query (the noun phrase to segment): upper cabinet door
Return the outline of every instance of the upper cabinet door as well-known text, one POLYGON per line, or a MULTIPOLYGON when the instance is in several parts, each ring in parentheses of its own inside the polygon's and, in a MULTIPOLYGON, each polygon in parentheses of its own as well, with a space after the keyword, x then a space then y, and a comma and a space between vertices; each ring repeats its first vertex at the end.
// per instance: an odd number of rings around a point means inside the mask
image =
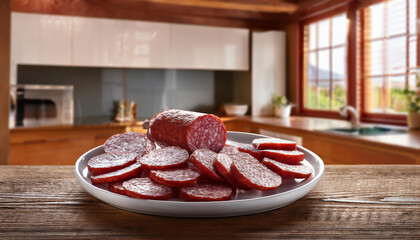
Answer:
POLYGON ((22 63, 23 64, 39 64, 39 54, 40 32, 40 22, 41 16, 37 14, 12 13, 11 40, 11 60, 12 64, 22 63))
POLYGON ((121 62, 122 60, 120 52, 122 48, 123 36, 116 20, 94 18, 74 17, 73 20, 73 39, 72 43, 73 53, 73 57, 72 64, 78 66, 94 66, 115 67, 119 67, 123 66, 121 62))
POLYGON ((191 25, 171 24, 171 52, 172 64, 174 68, 195 69, 238 70, 248 70, 248 45, 249 31, 245 29, 224 28, 216 27, 195 26, 191 25))
POLYGON ((12 64, 31 64, 54 65, 71 65, 71 17, 34 14, 14 13, 12 15, 12 64))
POLYGON ((221 63, 220 68, 228 70, 249 70, 249 30, 245 29, 223 28, 219 28, 220 42, 219 48, 221 61, 219 62, 221 63))
POLYGON ((169 24, 135 21, 130 21, 118 20, 119 29, 121 37, 120 51, 122 60, 122 65, 135 68, 145 67, 146 68, 170 68, 169 41, 170 39, 169 24))
POLYGON ((39 53, 39 63, 49 65, 71 65, 71 59, 72 53, 71 46, 72 24, 72 18, 63 16, 41 15, 40 20, 40 30, 39 53))
POLYGON ((174 68, 189 69, 217 69, 220 65, 220 51, 218 51, 219 43, 219 32, 217 27, 208 27, 177 24, 171 24, 171 62, 174 68))

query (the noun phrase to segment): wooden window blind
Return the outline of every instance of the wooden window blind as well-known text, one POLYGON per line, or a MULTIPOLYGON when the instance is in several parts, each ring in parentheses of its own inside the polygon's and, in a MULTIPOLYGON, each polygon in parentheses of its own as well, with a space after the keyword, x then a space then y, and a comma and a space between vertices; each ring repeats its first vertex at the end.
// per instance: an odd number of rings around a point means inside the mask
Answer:
POLYGON ((362 103, 362 114, 368 118, 380 118, 384 119, 391 117, 403 119, 404 115, 407 111, 407 106, 403 92, 406 85, 413 89, 415 88, 415 76, 419 63, 418 22, 418 0, 390 0, 381 2, 362 8, 359 13, 360 19, 360 35, 361 49, 359 57, 362 71, 361 73, 362 103))

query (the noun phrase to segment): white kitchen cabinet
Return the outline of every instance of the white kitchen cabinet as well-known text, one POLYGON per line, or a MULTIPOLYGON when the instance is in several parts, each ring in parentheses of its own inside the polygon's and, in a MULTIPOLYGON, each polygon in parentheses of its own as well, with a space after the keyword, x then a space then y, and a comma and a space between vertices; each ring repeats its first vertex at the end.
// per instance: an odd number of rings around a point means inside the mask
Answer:
POLYGON ((249 31, 246 29, 222 28, 218 27, 208 27, 189 25, 171 24, 171 64, 173 68, 190 69, 204 69, 227 70, 248 70, 248 37, 249 31))
POLYGON ((12 13, 11 32, 11 62, 26 64, 39 64, 39 60, 40 28, 41 16, 38 14, 34 14, 12 13))
POLYGON ((245 29, 223 28, 219 28, 219 44, 218 51, 220 51, 220 62, 218 67, 223 69, 230 70, 249 70, 249 31, 245 29))
POLYGON ((117 23, 120 33, 122 39, 121 43, 121 63, 123 66, 134 67, 157 68, 170 68, 170 56, 169 52, 170 46, 170 24, 135 21, 118 20, 117 23))
POLYGON ((217 48, 219 47, 219 32, 217 27, 206 27, 190 25, 174 24, 171 27, 171 44, 170 42, 171 50, 171 63, 173 68, 211 69, 217 69, 220 59, 220 53, 217 48))
POLYGON ((71 46, 72 24, 72 17, 49 15, 41 15, 39 21, 40 19, 39 38, 39 64, 48 65, 71 65, 72 51, 71 46))
POLYGON ((12 13, 12 35, 11 82, 15 83, 17 64, 68 66, 117 67, 140 68, 232 70, 248 70, 248 44, 249 30, 245 29, 226 28, 164 23, 81 17, 75 17, 39 14, 12 13))
POLYGON ((122 41, 123 39, 120 27, 115 20, 94 18, 74 17, 72 22, 73 26, 72 44, 73 54, 72 65, 79 66, 86 66, 121 67, 122 57, 120 52, 122 48, 122 41))
POLYGON ((12 13, 12 51, 11 53, 12 63, 23 64, 57 65, 71 65, 71 17, 34 14, 12 13))

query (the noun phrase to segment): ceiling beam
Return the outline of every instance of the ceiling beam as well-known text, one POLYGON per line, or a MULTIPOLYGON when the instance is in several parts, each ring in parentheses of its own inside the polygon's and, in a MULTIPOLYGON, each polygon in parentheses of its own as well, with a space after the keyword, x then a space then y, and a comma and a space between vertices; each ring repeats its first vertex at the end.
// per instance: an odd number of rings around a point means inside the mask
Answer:
POLYGON ((282 13, 292 13, 296 11, 298 7, 297 4, 279 1, 275 4, 268 4, 265 2, 260 3, 257 1, 254 3, 226 1, 220 0, 138 0, 142 1, 154 3, 159 3, 176 5, 189 6, 208 8, 226 9, 233 10, 237 10, 259 12, 282 13))

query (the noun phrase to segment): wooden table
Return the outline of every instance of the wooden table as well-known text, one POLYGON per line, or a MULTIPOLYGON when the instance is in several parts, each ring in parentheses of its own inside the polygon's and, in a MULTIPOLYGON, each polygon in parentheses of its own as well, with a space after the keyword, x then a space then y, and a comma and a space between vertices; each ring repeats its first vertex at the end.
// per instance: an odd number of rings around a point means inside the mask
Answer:
POLYGON ((290 205, 270 212, 238 217, 201 219, 173 218, 143 215, 114 208, 96 199, 84 191, 78 183, 74 175, 73 166, 0 166, 0 239, 18 239, 22 238, 39 239, 104 239, 108 238, 123 239, 232 239, 331 238, 379 239, 390 238, 401 239, 420 238, 420 165, 327 165, 325 174, 319 185, 305 197, 290 205))

